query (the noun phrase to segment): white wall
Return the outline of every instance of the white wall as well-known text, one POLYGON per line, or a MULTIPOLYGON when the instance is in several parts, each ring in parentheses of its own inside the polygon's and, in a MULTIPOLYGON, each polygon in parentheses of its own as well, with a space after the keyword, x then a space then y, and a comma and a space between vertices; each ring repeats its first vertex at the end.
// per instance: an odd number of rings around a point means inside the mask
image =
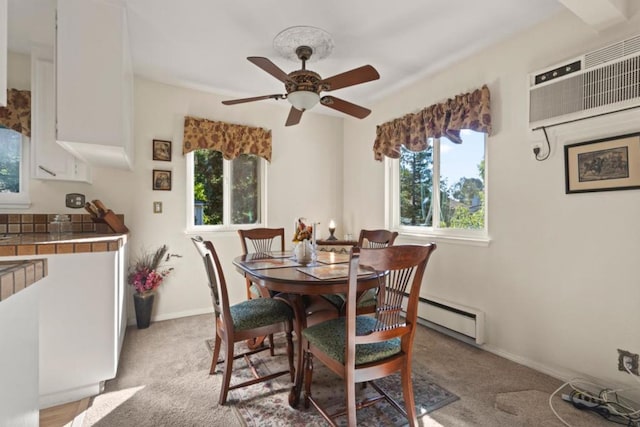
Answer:
MULTIPOLYGON (((284 127, 288 112, 287 103, 268 101, 232 106, 221 105, 223 98, 217 95, 158 83, 138 78, 135 82, 135 136, 137 152, 135 170, 127 187, 128 192, 135 195, 127 224, 132 232, 130 250, 133 256, 142 247, 155 247, 166 242, 172 251, 184 256, 172 263, 177 269, 161 287, 154 307, 154 319, 162 319, 212 310, 202 262, 190 240, 191 235, 185 233, 186 222, 185 157, 181 155, 184 115, 272 129, 273 159, 267 168, 268 227, 285 227, 287 240, 292 237, 293 219, 298 216, 313 218, 321 222, 327 236, 326 227, 330 219, 340 216, 342 211, 342 143, 343 127, 341 119, 312 113, 305 113, 299 126, 284 127), (152 169, 169 167, 173 172, 173 188, 171 192, 150 190, 152 169), (151 161, 151 145, 153 139, 172 140, 172 163, 151 161), (152 214, 153 201, 163 201, 164 214, 152 214)), ((216 245, 235 301, 246 298, 244 280, 234 269, 231 263, 233 258, 241 253, 240 241, 236 231, 201 234, 216 245)))
MULTIPOLYGON (((345 162, 344 211, 343 222, 351 229, 385 226, 384 205, 384 163, 374 162, 372 150, 376 125, 487 84, 491 90, 493 133, 488 139, 487 169, 489 194, 488 203, 490 244, 486 247, 469 246, 436 240, 439 246, 428 267, 426 285, 422 292, 483 310, 486 314, 486 348, 520 362, 560 377, 568 378, 577 374, 598 379, 601 384, 623 384, 638 389, 631 375, 617 371, 617 348, 640 353, 640 335, 636 327, 640 322, 640 285, 635 267, 640 249, 640 190, 566 195, 564 189, 564 144, 640 130, 640 112, 636 111, 621 123, 614 124, 611 117, 561 128, 552 133, 552 150, 549 159, 543 162, 535 161, 527 128, 527 73, 636 34, 640 23, 640 13, 635 13, 633 21, 598 35, 567 11, 553 20, 417 83, 373 105, 373 114, 365 121, 345 121, 344 158, 359 160, 345 162)), ((401 235, 399 243, 410 241, 401 235)))

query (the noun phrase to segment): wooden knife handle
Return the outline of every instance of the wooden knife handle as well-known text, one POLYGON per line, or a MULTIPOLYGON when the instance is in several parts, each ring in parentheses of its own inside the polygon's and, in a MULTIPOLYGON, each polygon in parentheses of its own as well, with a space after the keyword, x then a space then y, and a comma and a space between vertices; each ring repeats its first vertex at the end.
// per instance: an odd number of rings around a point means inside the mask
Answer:
POLYGON ((91 202, 86 202, 84 206, 85 210, 90 214, 92 218, 98 218, 98 212, 95 206, 90 203, 91 202))
POLYGON ((97 209, 100 215, 104 215, 108 210, 104 204, 99 200, 95 199, 97 200, 92 200, 92 202, 95 206, 97 209))

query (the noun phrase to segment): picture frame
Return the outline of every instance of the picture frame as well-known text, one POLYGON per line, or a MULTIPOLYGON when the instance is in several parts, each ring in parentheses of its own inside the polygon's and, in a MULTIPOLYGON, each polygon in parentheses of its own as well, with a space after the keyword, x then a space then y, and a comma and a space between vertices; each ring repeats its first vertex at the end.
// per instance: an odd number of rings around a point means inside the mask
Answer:
POLYGON ((171 191, 172 183, 171 177, 172 173, 170 170, 162 170, 154 169, 152 177, 152 186, 153 190, 171 191))
POLYGON ((160 161, 171 161, 171 148, 172 142, 165 140, 154 139, 152 146, 152 156, 153 160, 160 161))
POLYGON ((640 132, 572 144, 564 146, 565 166, 565 189, 567 194, 576 193, 638 189, 640 188, 640 132))

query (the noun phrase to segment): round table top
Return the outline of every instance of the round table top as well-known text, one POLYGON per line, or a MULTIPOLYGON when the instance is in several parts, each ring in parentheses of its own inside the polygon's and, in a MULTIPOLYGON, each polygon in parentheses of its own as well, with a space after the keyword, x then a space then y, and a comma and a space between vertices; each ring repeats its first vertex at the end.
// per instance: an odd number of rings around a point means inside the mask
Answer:
MULTIPOLYGON (((249 254, 236 257, 232 263, 241 274, 250 277, 251 281, 273 291, 293 293, 308 295, 318 295, 334 293, 346 293, 348 282, 348 254, 345 259, 335 258, 335 254, 331 254, 332 258, 312 265, 303 265, 299 264, 289 257, 259 257, 254 254, 249 254)), ((358 281, 358 290, 360 291, 377 286, 377 277, 375 273, 367 272, 363 270, 358 281)))

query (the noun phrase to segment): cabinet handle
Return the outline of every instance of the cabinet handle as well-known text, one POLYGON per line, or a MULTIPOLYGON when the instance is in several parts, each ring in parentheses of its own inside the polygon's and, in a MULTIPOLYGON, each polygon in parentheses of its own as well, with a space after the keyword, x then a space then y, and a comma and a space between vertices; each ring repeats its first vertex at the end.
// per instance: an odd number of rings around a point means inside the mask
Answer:
POLYGON ((42 170, 51 175, 55 177, 56 175, 57 174, 49 170, 41 165, 37 166, 42 170))

